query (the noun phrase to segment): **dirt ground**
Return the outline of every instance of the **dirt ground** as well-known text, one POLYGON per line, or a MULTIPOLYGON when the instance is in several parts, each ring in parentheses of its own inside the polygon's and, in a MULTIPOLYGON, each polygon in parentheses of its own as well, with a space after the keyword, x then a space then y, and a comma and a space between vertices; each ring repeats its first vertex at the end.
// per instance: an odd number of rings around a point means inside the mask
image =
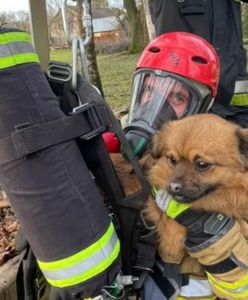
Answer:
POLYGON ((5 192, 1 189, 0 192, 0 266, 2 265, 8 260, 13 257, 17 254, 15 250, 15 239, 19 225, 9 201, 5 192))

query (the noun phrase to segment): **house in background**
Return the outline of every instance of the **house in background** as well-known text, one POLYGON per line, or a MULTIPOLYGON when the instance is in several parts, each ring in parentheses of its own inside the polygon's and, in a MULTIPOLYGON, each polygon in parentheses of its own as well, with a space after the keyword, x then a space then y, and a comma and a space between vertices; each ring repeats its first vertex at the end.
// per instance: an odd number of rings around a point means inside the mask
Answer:
MULTIPOLYGON (((93 26, 93 30, 95 43, 97 48, 106 46, 107 45, 111 45, 113 46, 123 41, 128 39, 128 23, 124 15, 118 17, 114 16, 114 10, 106 8, 92 8, 93 26)), ((67 44, 64 33, 62 21, 61 10, 56 15, 51 21, 49 25, 50 31, 50 45, 52 49, 61 48, 66 48, 67 44)), ((77 35, 78 30, 76 24, 76 20, 77 16, 75 8, 76 7, 70 6, 68 8, 68 20, 70 27, 71 35, 77 35)))
POLYGON ((114 42, 112 43, 118 42, 119 39, 121 34, 120 29, 120 24, 117 20, 115 16, 108 16, 110 17, 106 17, 97 19, 93 19, 93 23, 94 39, 96 44, 103 43, 107 43, 114 42))

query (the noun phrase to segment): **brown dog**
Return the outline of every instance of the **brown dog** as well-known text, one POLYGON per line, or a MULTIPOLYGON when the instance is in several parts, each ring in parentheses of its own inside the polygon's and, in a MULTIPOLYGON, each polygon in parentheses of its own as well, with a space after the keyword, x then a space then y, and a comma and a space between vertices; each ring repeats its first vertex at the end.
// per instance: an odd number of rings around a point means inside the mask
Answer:
MULTIPOLYGON (((192 209, 223 213, 228 216, 233 217, 239 220, 243 226, 243 232, 247 233, 246 224, 241 220, 248 216, 248 129, 242 129, 236 125, 214 115, 202 115, 189 116, 179 121, 173 121, 164 126, 154 138, 152 155, 158 160, 151 168, 149 172, 149 180, 152 185, 159 189, 166 189, 173 197, 177 202, 190 203, 192 209)), ((149 201, 145 210, 146 216, 156 224, 160 238, 160 254, 164 260, 178 262, 184 256, 183 242, 186 231, 183 227, 173 220, 168 218, 160 209, 154 201, 149 201)))
MULTIPOLYGON (((158 189, 166 189, 177 201, 191 203, 192 209, 219 212, 238 219, 242 225, 243 232, 247 235, 247 224, 241 220, 248 216, 248 129, 243 129, 214 115, 207 114, 188 117, 178 121, 173 121, 164 126, 154 138, 153 143, 152 158, 149 152, 140 161, 143 168, 147 174, 150 184, 158 189)), ((184 241, 186 233, 186 229, 175 221, 167 217, 151 196, 146 205, 144 211, 146 218, 155 223, 157 228, 159 239, 159 254, 166 261, 179 263, 184 255, 184 241)), ((131 166, 124 161, 120 154, 113 154, 112 158, 122 185, 127 194, 134 193, 140 186, 131 166)))

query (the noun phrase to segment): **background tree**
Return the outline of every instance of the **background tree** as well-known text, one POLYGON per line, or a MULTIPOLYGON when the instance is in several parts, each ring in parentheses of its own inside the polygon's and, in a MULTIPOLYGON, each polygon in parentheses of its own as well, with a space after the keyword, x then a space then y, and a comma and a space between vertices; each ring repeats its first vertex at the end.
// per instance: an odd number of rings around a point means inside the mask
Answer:
POLYGON ((9 13, 4 12, 0 13, 0 24, 1 26, 5 25, 9 27, 12 27, 20 29, 25 31, 30 32, 29 20, 29 16, 28 12, 21 10, 15 13, 13 12, 7 12, 9 13))
POLYGON ((143 2, 138 3, 137 5, 135 0, 123 0, 124 6, 127 12, 131 25, 131 39, 129 48, 128 52, 131 54, 137 53, 142 51, 149 41, 149 39, 147 30, 146 19, 145 15, 143 2))
POLYGON ((149 41, 153 40, 155 37, 155 29, 151 19, 150 11, 149 10, 149 1, 151 0, 142 0, 144 9, 144 13, 145 13, 147 29, 149 38, 149 41))
POLYGON ((242 5, 242 13, 243 29, 243 33, 244 39, 246 39, 248 44, 248 4, 244 3, 242 5))
POLYGON ((46 0, 47 11, 51 14, 55 15, 61 8, 62 6, 62 1, 64 0, 46 0))
MULTIPOLYGON (((88 65, 88 69, 90 80, 90 82, 98 88, 102 95, 103 96, 105 95, 104 94, 101 81, 99 72, 97 64, 96 53, 94 39, 94 35, 92 34, 92 35, 88 44, 86 47, 86 56, 88 65)), ((79 31, 79 35, 83 38, 85 36, 85 32, 82 21, 83 13, 82 1, 78 0, 77 3, 77 22, 79 31)), ((92 21, 91 4, 91 0, 88 0, 89 4, 89 11, 91 18, 91 20, 92 21)), ((91 21, 91 28, 92 33, 93 33, 93 27, 92 23, 91 21)))
POLYGON ((6 24, 7 23, 7 19, 6 12, 1 12, 0 15, 0 26, 2 26, 6 24))
MULTIPOLYGON (((103 95, 103 91, 99 73, 97 64, 95 47, 94 38, 92 34, 90 41, 86 47, 86 57, 88 68, 89 75, 91 83, 95 85, 103 95)), ((76 12, 76 18, 72 18, 71 9, 68 9, 68 19, 70 30, 70 32, 75 34, 80 37, 84 39, 85 35, 85 31, 83 25, 83 13, 82 0, 73 1, 77 5, 74 9, 76 12)), ((47 0, 48 20, 48 24, 57 21, 57 27, 58 31, 63 28, 62 21, 62 17, 60 12, 61 10, 63 0, 47 0)), ((95 0, 93 4, 101 7, 107 4, 107 0, 95 0)), ((88 0, 90 9, 90 16, 91 14, 91 0, 88 0)), ((67 2, 68 6, 73 2, 67 2)), ((93 24, 91 28, 93 34, 93 24)), ((92 21, 92 15, 91 18, 92 21)))
POLYGON ((108 0, 91 0, 91 6, 97 8, 107 8, 109 7, 108 0))

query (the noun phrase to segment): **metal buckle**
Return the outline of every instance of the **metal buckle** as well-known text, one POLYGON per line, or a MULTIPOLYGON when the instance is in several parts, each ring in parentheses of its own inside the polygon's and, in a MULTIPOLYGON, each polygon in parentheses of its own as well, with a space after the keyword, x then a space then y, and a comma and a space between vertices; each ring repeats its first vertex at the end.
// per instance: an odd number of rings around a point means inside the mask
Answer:
POLYGON ((39 274, 35 280, 35 287, 37 298, 37 300, 41 300, 43 297, 46 291, 47 285, 45 278, 42 274, 39 274))
POLYGON ((94 103, 85 103, 73 109, 72 114, 85 114, 85 117, 87 121, 90 126, 91 130, 90 132, 80 137, 81 139, 85 140, 89 140, 97 136, 105 131, 106 127, 103 120, 98 108, 94 103))
POLYGON ((141 211, 140 214, 140 216, 144 226, 145 226, 145 228, 151 231, 156 230, 156 225, 152 224, 154 225, 149 225, 152 223, 148 224, 150 223, 146 221, 144 215, 143 211, 141 211))
POLYGON ((59 62, 51 61, 49 64, 47 72, 48 77, 62 82, 66 82, 70 81, 72 77, 72 73, 71 66, 68 64, 59 62))

